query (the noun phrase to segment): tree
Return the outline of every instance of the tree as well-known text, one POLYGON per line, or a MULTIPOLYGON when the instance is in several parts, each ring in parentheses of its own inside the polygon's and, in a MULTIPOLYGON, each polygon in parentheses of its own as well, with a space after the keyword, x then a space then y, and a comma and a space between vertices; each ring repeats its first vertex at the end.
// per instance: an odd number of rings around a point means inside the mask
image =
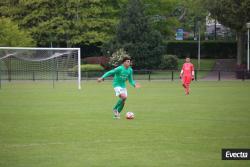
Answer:
POLYGON ((141 0, 129 0, 129 1, 124 11, 117 29, 116 35, 114 39, 109 46, 109 52, 112 53, 121 48, 124 48, 127 52, 133 59, 133 64, 138 68, 155 68, 159 65, 161 56, 163 54, 164 48, 162 45, 162 41, 163 39, 160 33, 152 28, 152 25, 149 17, 145 15, 145 7, 141 0))
MULTIPOLYGON (((13 46, 17 47, 18 46, 34 46, 35 44, 35 43, 30 34, 25 31, 20 29, 17 24, 12 21, 8 18, 6 18, 2 17, 1 19, 0 17, 0 46, 4 46, 8 47, 13 46)), ((11 58, 10 57, 3 59, 3 61, 7 68, 8 79, 10 80, 11 74, 11 58)), ((3 50, 1 50, 1 52, 6 52, 3 50)), ((6 55, 7 53, 3 54, 6 55)))
POLYGON ((13 18, 21 27, 29 30, 34 38, 40 46, 47 46, 52 43, 56 46, 71 46, 79 44, 92 45, 98 45, 112 38, 114 34, 114 28, 118 22, 117 12, 119 12, 119 1, 113 0, 91 0, 93 1, 80 0, 15 0, 15 6, 13 0, 2 0, 0 8, 0 15, 13 18))
POLYGON ((177 28, 180 24, 179 20, 179 16, 176 12, 178 9, 178 4, 179 4, 178 0, 143 0, 144 4, 145 2, 146 10, 145 8, 146 15, 148 15, 152 21, 153 27, 155 29, 159 31, 165 39, 171 39, 174 37, 176 30, 176 26, 177 28))
POLYGON ((243 63, 243 58, 246 41, 245 38, 246 27, 246 23, 250 21, 250 17, 249 13, 250 9, 250 0, 205 0, 204 3, 205 8, 211 13, 212 17, 217 19, 220 23, 236 31, 237 39, 237 64, 240 65, 243 63))
POLYGON ((30 34, 26 31, 20 29, 18 25, 14 22, 10 20, 12 19, 2 17, 1 19, 0 17, 0 46, 34 46, 35 44, 35 43, 30 34))
POLYGON ((201 25, 205 25, 206 19, 207 14, 208 16, 208 11, 204 8, 203 4, 203 0, 178 0, 178 5, 176 9, 176 14, 180 16, 178 18, 179 20, 181 25, 185 30, 189 31, 193 31, 194 35, 195 38, 197 35, 198 27, 197 29, 198 23, 198 21, 201 22, 200 27, 203 30, 205 30, 205 26, 203 26, 201 25))

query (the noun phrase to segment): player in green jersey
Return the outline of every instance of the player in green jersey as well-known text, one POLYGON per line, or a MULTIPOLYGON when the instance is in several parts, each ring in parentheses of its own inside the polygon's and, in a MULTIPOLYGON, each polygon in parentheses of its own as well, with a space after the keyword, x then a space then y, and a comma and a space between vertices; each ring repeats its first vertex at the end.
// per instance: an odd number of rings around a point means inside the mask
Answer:
POLYGON ((104 78, 106 78, 110 76, 112 76, 114 77, 113 82, 113 86, 116 94, 119 98, 113 109, 114 114, 114 118, 120 118, 120 114, 125 104, 125 102, 127 98, 127 91, 125 82, 126 82, 127 79, 131 85, 136 88, 140 88, 140 84, 136 83, 133 79, 133 71, 131 67, 131 58, 129 57, 124 57, 121 65, 116 68, 105 73, 102 77, 98 78, 98 80, 96 81, 100 82, 104 81, 104 78))

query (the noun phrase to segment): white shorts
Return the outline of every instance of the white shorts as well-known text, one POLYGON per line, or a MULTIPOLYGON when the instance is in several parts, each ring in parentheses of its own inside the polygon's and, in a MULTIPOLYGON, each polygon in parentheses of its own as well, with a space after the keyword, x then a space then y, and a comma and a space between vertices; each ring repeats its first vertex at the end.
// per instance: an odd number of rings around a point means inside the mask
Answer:
POLYGON ((125 94, 127 97, 127 89, 125 88, 120 87, 116 87, 114 88, 116 96, 119 96, 121 94, 125 94))

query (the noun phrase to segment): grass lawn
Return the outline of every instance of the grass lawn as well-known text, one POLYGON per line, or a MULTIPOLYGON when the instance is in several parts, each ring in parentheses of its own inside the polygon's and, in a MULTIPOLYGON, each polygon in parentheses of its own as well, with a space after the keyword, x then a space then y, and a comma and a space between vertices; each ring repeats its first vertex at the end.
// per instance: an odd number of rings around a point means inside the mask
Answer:
MULTIPOLYGON (((179 79, 179 75, 183 64, 185 61, 184 59, 179 59, 178 62, 178 69, 180 70, 159 71, 153 71, 150 75, 150 79, 155 80, 163 79, 167 79, 172 80, 172 74, 174 79, 174 80, 179 79), (172 73, 173 71, 173 74, 172 73)), ((213 68, 215 64, 215 59, 201 59, 200 66, 200 70, 202 71, 198 71, 197 75, 197 79, 201 79, 205 77, 213 68)), ((149 79, 149 75, 148 72, 142 73, 141 71, 138 75, 138 72, 135 71, 134 74, 135 72, 134 78, 136 79, 140 79, 145 80, 149 79)), ((192 59, 192 63, 193 63, 196 70, 198 70, 198 60, 196 59, 192 59)))
MULTIPOLYGON (((200 70, 212 70, 215 64, 215 59, 201 59, 200 62, 200 70)), ((185 59, 179 59, 178 62, 178 69, 181 69, 183 64, 185 61, 185 59)), ((197 70, 198 66, 198 59, 191 59, 191 61, 197 70)))
POLYGON ((18 83, 5 83, 0 90, 0 167, 7 167, 93 167, 105 166, 110 167, 138 167, 174 167, 178 166, 193 167, 226 167, 231 166, 250 167, 250 161, 221 161, 221 148, 250 148, 250 85, 249 81, 207 82, 194 82, 191 86, 191 96, 185 96, 180 82, 155 81, 151 82, 141 81, 142 89, 128 88, 129 96, 120 120, 113 120, 111 109, 116 101, 110 80, 100 84, 93 81, 83 82, 83 89, 79 91, 76 85, 69 82, 65 84, 56 84, 55 89, 52 88, 51 83, 47 84, 38 82, 18 83), (133 111, 137 117, 133 120, 126 120, 124 116, 126 111, 133 111))

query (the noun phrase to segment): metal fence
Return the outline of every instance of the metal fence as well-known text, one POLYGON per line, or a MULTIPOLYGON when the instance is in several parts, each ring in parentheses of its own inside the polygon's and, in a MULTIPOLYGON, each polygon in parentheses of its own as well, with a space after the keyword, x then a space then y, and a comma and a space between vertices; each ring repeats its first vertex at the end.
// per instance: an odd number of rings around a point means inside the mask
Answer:
MULTIPOLYGON (((211 81, 232 80, 245 80, 250 78, 250 72, 244 71, 245 70, 240 71, 222 70, 212 70, 214 71, 208 70, 196 70, 195 73, 195 80, 198 81, 211 81)), ((180 70, 134 70, 134 74, 133 76, 135 80, 148 80, 146 81, 161 80, 172 81, 179 80, 180 70)), ((82 80, 92 80, 96 79, 104 74, 104 72, 83 72, 82 75, 82 80)), ((113 78, 111 77, 106 79, 109 80, 113 78)))
MULTIPOLYGON (((245 70, 238 71, 228 70, 195 70, 195 75, 194 77, 196 81, 201 81, 199 80, 208 81, 212 81, 231 80, 243 80, 250 79, 250 72, 249 72, 245 70)), ((165 71, 159 70, 143 70, 136 71, 135 69, 134 74, 134 78, 140 80, 149 80, 147 81, 156 80, 171 80, 169 81, 179 80, 180 70, 163 70, 165 71)))
MULTIPOLYGON (((10 82, 16 80, 28 80, 32 81, 47 80, 56 80, 54 81, 63 80, 77 80, 77 73, 72 71, 57 71, 45 70, 41 71, 37 70, 37 71, 34 70, 30 71, 14 70, 8 71, 4 70, 0 70, 0 81, 8 81, 10 82)), ((245 80, 250 78, 250 72, 244 70, 238 71, 212 70, 214 71, 208 70, 195 70, 195 81, 204 80, 210 81, 233 80, 245 80)), ((172 81, 179 80, 179 76, 180 72, 179 70, 134 70, 134 75, 133 75, 135 80, 146 80, 150 81, 155 80, 168 80, 172 81)), ((82 71, 81 74, 81 80, 94 80, 103 75, 106 71, 82 71)), ((106 79, 109 80, 113 78, 111 77, 106 79)))

